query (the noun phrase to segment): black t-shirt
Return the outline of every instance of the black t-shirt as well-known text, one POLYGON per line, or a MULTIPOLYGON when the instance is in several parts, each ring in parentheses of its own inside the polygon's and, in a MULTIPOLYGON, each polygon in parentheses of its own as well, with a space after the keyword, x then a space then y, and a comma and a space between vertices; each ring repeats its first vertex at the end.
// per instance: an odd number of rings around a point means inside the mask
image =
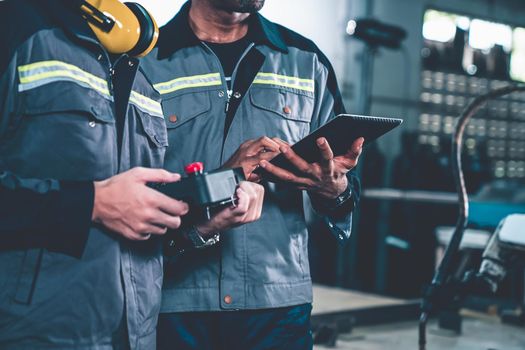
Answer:
POLYGON ((253 41, 249 34, 237 41, 229 43, 206 43, 218 58, 223 68, 227 84, 228 92, 228 99, 225 105, 226 118, 225 121, 224 136, 226 137, 228 131, 238 107, 241 101, 264 61, 264 56, 258 50, 250 50, 237 68, 237 74, 232 87, 232 76, 237 64, 249 46, 253 41), (235 94, 233 91, 235 88, 235 94))
POLYGON ((213 51, 219 59, 223 69, 225 75, 229 90, 232 90, 231 83, 231 78, 236 65, 239 60, 250 43, 246 36, 239 40, 229 43, 215 43, 205 42, 213 51))

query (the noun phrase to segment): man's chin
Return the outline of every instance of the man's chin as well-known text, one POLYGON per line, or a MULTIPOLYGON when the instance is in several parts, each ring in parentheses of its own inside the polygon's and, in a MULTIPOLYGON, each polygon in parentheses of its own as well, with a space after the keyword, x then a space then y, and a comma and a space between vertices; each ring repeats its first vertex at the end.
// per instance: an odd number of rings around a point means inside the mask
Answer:
POLYGON ((240 6, 237 10, 236 12, 247 13, 256 13, 261 10, 264 5, 265 1, 263 0, 247 0, 245 1, 241 0, 240 2, 240 6))

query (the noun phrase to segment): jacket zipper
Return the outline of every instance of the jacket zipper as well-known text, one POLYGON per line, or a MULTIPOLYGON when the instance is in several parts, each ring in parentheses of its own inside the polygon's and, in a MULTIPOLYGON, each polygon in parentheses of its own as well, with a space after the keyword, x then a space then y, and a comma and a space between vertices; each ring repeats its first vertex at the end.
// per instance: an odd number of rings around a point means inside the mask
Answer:
MULTIPOLYGON (((225 105, 225 113, 227 114, 229 110, 230 100, 231 102, 231 97, 233 93, 233 89, 227 89, 227 99, 225 105)), ((233 88, 233 81, 231 81, 232 86, 233 88)))
MULTIPOLYGON (((115 73, 114 68, 119 61, 123 56, 118 57, 116 61, 112 64, 111 60, 108 53, 102 45, 97 41, 89 37, 81 36, 81 39, 85 40, 94 44, 100 48, 101 53, 108 64, 109 79, 106 80, 108 84, 108 90, 112 98, 113 111, 116 119, 116 107, 114 97, 113 83, 112 80, 115 73)), ((116 167, 117 171, 117 175, 120 171, 121 167, 121 159, 120 150, 117 149, 117 165, 116 167)), ((116 135, 117 131, 115 128, 115 143, 117 143, 117 139, 116 135)))
MULTIPOLYGON (((229 112, 229 107, 232 95, 233 95, 234 87, 234 83, 237 72, 238 67, 241 62, 247 54, 255 45, 254 43, 250 43, 241 56, 237 62, 232 73, 232 75, 230 85, 231 89, 227 90, 227 100, 225 109, 225 113, 229 112)), ((226 138, 226 134, 225 137, 223 138, 226 138)))
MULTIPOLYGON (((109 73, 110 77, 107 81, 108 85, 108 89, 112 97, 113 95, 113 90, 112 77, 114 74, 114 68, 113 70, 114 65, 111 65, 111 61, 107 52, 103 46, 97 41, 90 37, 82 35, 78 37, 83 40, 87 41, 95 45, 99 48, 102 53, 99 55, 104 55, 104 57, 109 64, 109 73)), ((96 60, 100 61, 100 58, 96 60)))
MULTIPOLYGON (((227 85, 223 68, 221 63, 219 59, 213 50, 205 43, 201 42, 211 53, 215 58, 215 59, 218 64, 222 79, 224 82, 224 86, 226 89, 226 99, 224 113, 227 114, 229 110, 230 104, 231 99, 233 95, 235 78, 237 71, 239 65, 248 53, 255 45, 255 43, 250 43, 241 56, 237 62, 232 73, 230 84, 230 90, 227 85)), ((223 135, 223 140, 221 148, 220 159, 220 164, 223 165, 224 149, 225 143, 227 136, 227 132, 223 135)))

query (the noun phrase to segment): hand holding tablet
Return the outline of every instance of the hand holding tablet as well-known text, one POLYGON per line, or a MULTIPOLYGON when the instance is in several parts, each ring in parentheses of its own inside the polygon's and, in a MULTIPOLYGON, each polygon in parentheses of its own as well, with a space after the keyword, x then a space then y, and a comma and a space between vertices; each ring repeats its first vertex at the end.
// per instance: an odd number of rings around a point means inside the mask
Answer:
POLYGON ((341 186, 346 185, 345 179, 336 184, 340 177, 355 166, 363 145, 368 144, 402 123, 402 119, 347 115, 339 115, 328 123, 313 132, 292 146, 277 139, 281 146, 281 153, 269 162, 261 161, 260 165, 262 169, 258 172, 267 180, 275 182, 290 182, 296 184, 298 188, 316 192, 325 197, 335 197, 341 186))

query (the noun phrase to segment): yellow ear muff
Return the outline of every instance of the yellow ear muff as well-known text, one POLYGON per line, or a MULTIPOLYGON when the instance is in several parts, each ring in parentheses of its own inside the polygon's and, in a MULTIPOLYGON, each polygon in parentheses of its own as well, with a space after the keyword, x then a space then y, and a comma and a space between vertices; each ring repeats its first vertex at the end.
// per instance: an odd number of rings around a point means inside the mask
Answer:
POLYGON ((108 52, 115 54, 127 53, 132 56, 143 57, 152 50, 158 38, 159 29, 156 23, 152 16, 140 5, 132 3, 123 4, 117 0, 86 0, 81 8, 91 28, 101 44, 105 47, 108 52), (105 23, 105 19, 113 23, 105 23))
POLYGON ((137 57, 142 57, 148 54, 154 47, 158 39, 159 35, 159 29, 157 24, 155 20, 144 7, 137 3, 124 3, 134 14, 138 20, 140 25, 141 31, 138 41, 135 46, 129 53, 129 55, 137 57))

